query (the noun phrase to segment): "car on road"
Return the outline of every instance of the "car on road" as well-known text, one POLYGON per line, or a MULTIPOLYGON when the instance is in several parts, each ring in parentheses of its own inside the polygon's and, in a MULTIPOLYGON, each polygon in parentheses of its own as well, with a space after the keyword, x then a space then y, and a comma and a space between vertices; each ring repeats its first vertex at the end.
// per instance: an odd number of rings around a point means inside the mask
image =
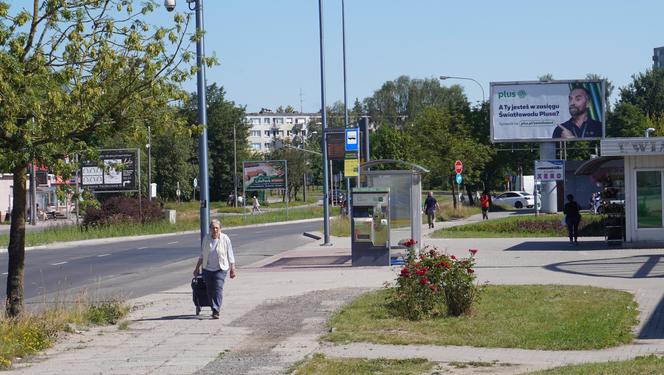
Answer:
POLYGON ((509 191, 501 194, 497 196, 492 199, 492 203, 516 208, 517 209, 526 208, 530 208, 534 207, 534 196, 530 193, 522 191, 509 191))

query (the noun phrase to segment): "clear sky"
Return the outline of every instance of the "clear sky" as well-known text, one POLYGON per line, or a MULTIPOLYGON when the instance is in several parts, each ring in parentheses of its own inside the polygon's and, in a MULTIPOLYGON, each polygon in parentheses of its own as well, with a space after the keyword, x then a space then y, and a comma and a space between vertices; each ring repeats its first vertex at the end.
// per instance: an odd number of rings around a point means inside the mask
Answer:
MULTIPOLYGON (((652 67, 652 48, 664 45, 664 0, 620 1, 616 0, 500 1, 403 0, 345 0, 346 18, 347 86, 350 108, 355 99, 368 97, 385 82, 404 74, 414 78, 430 78, 446 75, 472 77, 481 83, 488 96, 489 82, 535 80, 541 75, 551 73, 555 79, 583 79, 588 72, 606 76, 616 87, 610 102, 617 100, 617 88, 629 84, 632 75, 652 67)), ((291 105, 299 110, 301 97, 304 112, 318 111, 321 105, 320 82, 318 0, 205 0, 206 51, 219 57, 221 64, 208 70, 208 82, 224 86, 229 99, 253 112, 263 107, 274 109, 280 105, 291 105)), ((341 0, 324 0, 324 22, 327 105, 343 99, 341 0)), ((463 85, 471 103, 482 99, 480 87, 471 81, 444 81, 445 85, 463 85)), ((161 8, 159 22, 169 22, 169 15, 161 8)), ((186 11, 186 0, 178 0, 178 10, 186 11)), ((184 87, 191 91, 195 90, 195 79, 184 87)))

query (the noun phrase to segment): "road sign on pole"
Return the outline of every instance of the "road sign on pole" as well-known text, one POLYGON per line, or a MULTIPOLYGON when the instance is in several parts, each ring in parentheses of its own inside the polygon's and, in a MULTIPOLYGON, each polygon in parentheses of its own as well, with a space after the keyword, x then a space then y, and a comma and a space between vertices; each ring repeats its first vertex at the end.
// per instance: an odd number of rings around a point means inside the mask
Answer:
POLYGON ((456 176, 456 181, 458 185, 462 184, 463 180, 462 175, 461 173, 457 173, 456 176))
POLYGON ((463 165, 461 161, 460 160, 456 160, 454 164, 455 173, 460 174, 463 172, 463 165))

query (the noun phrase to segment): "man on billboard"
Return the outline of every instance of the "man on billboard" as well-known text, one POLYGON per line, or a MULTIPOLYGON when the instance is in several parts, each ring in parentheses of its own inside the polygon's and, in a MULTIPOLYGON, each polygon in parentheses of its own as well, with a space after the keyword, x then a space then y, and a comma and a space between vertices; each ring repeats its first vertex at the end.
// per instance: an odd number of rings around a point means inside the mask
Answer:
POLYGON ((593 119, 589 116, 588 109, 590 94, 584 87, 574 87, 571 91, 568 97, 569 101, 569 111, 571 116, 570 120, 558 125, 553 132, 552 138, 560 138, 564 139, 579 138, 598 138, 602 137, 602 122, 593 119))

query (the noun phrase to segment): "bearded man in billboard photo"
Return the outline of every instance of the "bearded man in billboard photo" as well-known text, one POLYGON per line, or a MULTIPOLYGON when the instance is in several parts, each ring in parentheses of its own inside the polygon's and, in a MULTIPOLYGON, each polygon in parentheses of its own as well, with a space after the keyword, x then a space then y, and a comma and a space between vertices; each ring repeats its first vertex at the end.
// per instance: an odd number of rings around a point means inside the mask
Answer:
POLYGON ((602 131, 602 123, 591 118, 588 112, 589 101, 591 97, 589 92, 584 87, 577 87, 572 89, 569 95, 569 111, 571 116, 570 120, 556 126, 551 138, 560 138, 564 139, 579 138, 599 138, 603 136, 602 131))

